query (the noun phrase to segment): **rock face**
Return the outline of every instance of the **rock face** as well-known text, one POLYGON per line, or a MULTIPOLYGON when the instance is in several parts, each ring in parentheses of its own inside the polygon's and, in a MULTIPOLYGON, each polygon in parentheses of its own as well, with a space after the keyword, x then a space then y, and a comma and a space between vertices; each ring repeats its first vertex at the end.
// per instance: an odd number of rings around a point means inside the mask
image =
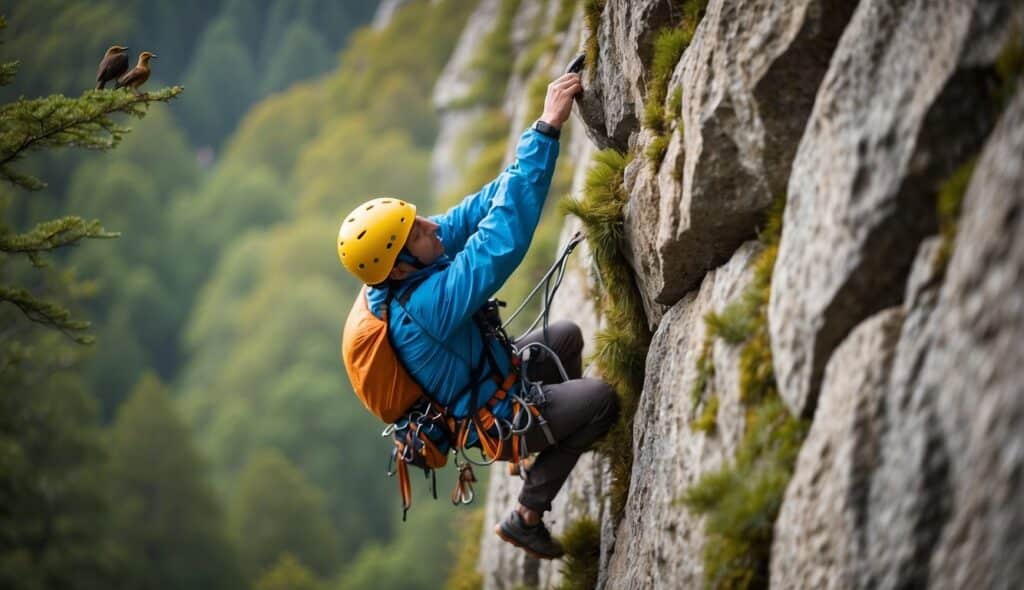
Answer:
POLYGON ((1024 225, 1020 214, 1024 204, 1024 94, 1019 91, 984 150, 968 190, 955 253, 943 277, 937 239, 924 242, 915 261, 902 308, 886 310, 859 325, 833 354, 826 369, 819 408, 776 524, 771 581, 785 587, 884 588, 919 587, 954 588, 1016 588, 1024 572, 1024 549, 1018 535, 1024 523, 1024 484, 1018 474, 1024 466, 1024 401, 1021 376, 1024 357, 1024 301, 1020 288, 1024 275, 1024 225))
MULTIPOLYGON (((634 267, 643 284, 650 310, 653 303, 670 305, 699 283, 704 273, 726 261, 741 243, 753 236, 764 209, 784 191, 794 153, 831 55, 856 3, 841 0, 803 0, 795 2, 712 0, 670 83, 669 93, 682 89, 681 124, 671 132, 666 158, 656 170, 645 157, 636 159, 626 224, 634 267)), ((638 152, 642 154, 655 136, 651 133, 639 135, 638 152)))
MULTIPOLYGON (((740 400, 741 349, 717 340, 710 349, 718 404, 715 429, 710 435, 691 426, 707 400, 694 407, 690 397, 705 339, 705 316, 739 298, 754 274, 752 262, 764 246, 752 239, 769 203, 782 192, 788 196, 769 306, 770 344, 779 390, 792 414, 813 420, 774 525, 768 585, 780 588, 1016 588, 1024 577, 1024 237, 1024 84, 1005 86, 1024 55, 1024 4, 1014 0, 709 0, 694 37, 673 70, 667 94, 682 89, 681 111, 660 136, 640 124, 657 32, 679 24, 678 2, 611 0, 578 4, 573 22, 558 35, 533 69, 552 75, 586 42, 583 10, 600 4, 597 63, 588 64, 576 113, 563 132, 562 154, 576 164, 572 192, 579 197, 594 152, 610 146, 633 157, 623 176, 629 197, 622 228, 622 250, 633 267, 653 337, 633 433, 633 471, 621 520, 609 513, 610 467, 602 455, 584 454, 545 520, 557 536, 582 516, 601 522, 597 589, 704 587, 705 521, 674 501, 701 477, 732 461, 747 427, 747 406, 740 400), (955 170, 978 155, 952 244, 938 237, 937 188, 955 170), (664 140, 668 144, 661 164, 653 166, 645 151, 664 140)), ((521 483, 500 467, 492 469, 478 569, 488 589, 555 588, 562 583, 562 562, 540 562, 499 540, 490 528, 514 506, 521 483)), ((493 26, 501 0, 481 0, 434 96, 442 115, 435 165, 451 156, 452 141, 479 112, 455 108, 474 82, 467 66, 493 26)), ((592 353, 602 321, 593 299, 595 274, 587 247, 581 245, 565 278, 553 315, 578 321, 592 353)), ((521 0, 510 37, 516 53, 531 46, 562 8, 562 0, 521 0)), ((503 106, 513 141, 528 120, 530 75, 521 69, 511 74, 503 106)), ((435 186, 451 185, 450 167, 435 166, 435 186)), ((561 240, 582 227, 569 216, 561 240)))
POLYGON ((477 77, 471 65, 485 38, 494 28, 500 8, 500 0, 481 0, 469 19, 452 55, 434 86, 433 103, 439 114, 439 132, 431 157, 431 166, 434 194, 442 194, 452 186, 458 178, 458 167, 453 165, 456 158, 458 140, 480 115, 480 108, 458 108, 459 102, 468 96, 477 77))
POLYGON ((857 323, 876 311, 901 302, 903 285, 919 241, 935 231, 935 187, 968 155, 976 152, 992 125, 995 107, 983 78, 988 74, 979 65, 994 62, 995 51, 985 57, 970 49, 979 39, 1004 40, 1007 22, 983 18, 1005 2, 994 0, 941 0, 892 3, 884 0, 862 0, 840 43, 823 82, 789 179, 783 238, 772 290, 770 321, 776 372, 784 399, 796 414, 811 415, 826 362, 835 348, 857 323), (968 43, 968 31, 979 36, 968 43))
POLYGON ((700 520, 675 502, 685 489, 696 482, 701 474, 717 468, 734 453, 743 430, 743 413, 739 400, 739 388, 728 385, 738 380, 738 351, 718 342, 713 354, 716 369, 714 387, 721 399, 717 419, 718 428, 715 434, 707 435, 693 429, 689 423, 697 416, 688 395, 697 377, 697 358, 702 350, 705 331, 704 316, 710 311, 719 311, 742 292, 752 277, 751 261, 761 249, 756 242, 750 242, 739 249, 727 264, 707 275, 699 291, 688 295, 669 310, 653 339, 649 353, 645 384, 634 424, 633 471, 625 513, 616 533, 615 550, 609 563, 605 588, 680 588, 701 586, 703 536, 700 520))
POLYGON ((903 317, 902 309, 894 308, 880 313, 861 324, 836 351, 828 365, 822 391, 819 418, 815 420, 801 451, 794 476, 790 483, 777 521, 772 553, 771 581, 781 588, 855 588, 866 564, 867 536, 863 524, 867 517, 867 499, 871 475, 879 460, 878 441, 881 433, 885 391, 903 317))

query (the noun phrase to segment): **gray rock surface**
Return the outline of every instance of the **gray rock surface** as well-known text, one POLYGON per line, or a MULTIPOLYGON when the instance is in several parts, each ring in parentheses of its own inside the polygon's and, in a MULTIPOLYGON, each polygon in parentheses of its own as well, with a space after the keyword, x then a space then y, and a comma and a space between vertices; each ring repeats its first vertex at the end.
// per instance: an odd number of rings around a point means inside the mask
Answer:
POLYGON ((992 63, 995 54, 979 55, 976 46, 990 46, 986 38, 1004 39, 1007 21, 980 18, 998 6, 1010 6, 1009 0, 917 0, 893 3, 886 0, 862 0, 834 55, 792 167, 781 247, 775 274, 769 315, 776 373, 783 398, 796 414, 812 414, 824 368, 833 350, 855 325, 876 311, 898 303, 917 245, 924 236, 935 232, 935 188, 968 154, 976 152, 994 121, 994 107, 978 63, 992 63), (981 31, 983 20, 993 28, 981 31))
POLYGON ((597 34, 599 52, 597 64, 589 64, 584 79, 584 92, 579 101, 581 115, 587 126, 587 133, 600 148, 611 147, 624 152, 628 149, 631 134, 638 130, 646 81, 645 64, 650 63, 655 35, 660 28, 674 21, 672 3, 661 0, 609 0, 605 6, 597 34))
POLYGON ((761 249, 757 241, 743 245, 727 264, 707 275, 700 290, 689 294, 666 313, 650 347, 645 384, 634 423, 634 460, 629 496, 623 517, 617 528, 614 552, 608 564, 604 587, 611 589, 640 588, 684 588, 701 586, 703 534, 702 520, 674 501, 703 474, 718 467, 733 454, 742 433, 744 415, 740 407, 738 387, 728 386, 738 378, 738 350, 718 341, 713 352, 716 370, 714 386, 720 397, 717 432, 709 435, 693 430, 690 423, 699 410, 692 407, 689 394, 697 375, 697 361, 703 347, 705 330, 704 316, 711 310, 719 311, 740 294, 752 277, 751 262, 761 249))
POLYGON ((936 315, 938 334, 921 375, 920 392, 935 397, 942 438, 950 452, 949 473, 950 502, 949 517, 931 560, 929 578, 935 588, 1018 588, 1024 577, 1024 428, 1024 218, 1024 83, 1019 83, 1014 100, 991 137, 978 164, 964 202, 964 213, 936 315))
POLYGON ((862 570, 866 567, 867 533, 863 524, 867 517, 867 502, 871 476, 879 461, 879 438, 883 426, 885 394, 904 312, 899 308, 891 308, 877 314, 857 327, 834 353, 826 369, 818 414, 802 447, 775 526, 770 575, 772 586, 782 588, 846 589, 856 587, 862 570))
MULTIPOLYGON (((691 42, 675 70, 667 94, 682 88, 682 127, 670 130, 670 144, 659 170, 639 161, 626 222, 634 265, 649 300, 669 306, 698 284, 705 272, 725 262, 742 242, 752 237, 765 208, 784 191, 795 152, 830 56, 856 4, 845 0, 802 0, 795 2, 712 0, 691 42)), ((637 153, 642 155, 656 135, 649 133, 638 136, 637 153)))
POLYGON ((431 156, 432 187, 434 194, 442 194, 458 180, 461 168, 455 164, 458 140, 474 123, 482 111, 478 108, 453 108, 468 95, 477 77, 470 64, 488 34, 493 30, 500 7, 500 0, 481 0, 470 18, 449 60, 434 86, 433 103, 439 114, 439 132, 431 156))

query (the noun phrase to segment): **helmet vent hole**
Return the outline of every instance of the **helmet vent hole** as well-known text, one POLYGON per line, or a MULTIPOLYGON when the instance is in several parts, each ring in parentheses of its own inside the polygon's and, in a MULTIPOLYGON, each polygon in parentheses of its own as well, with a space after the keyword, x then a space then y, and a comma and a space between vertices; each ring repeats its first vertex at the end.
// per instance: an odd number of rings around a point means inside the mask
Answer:
POLYGON ((343 246, 344 244, 344 242, 343 241, 339 241, 339 246, 343 246))
POLYGON ((369 205, 365 207, 366 212, 367 211, 373 208, 375 206, 373 205, 369 205))
POLYGON ((399 201, 399 205, 403 207, 407 206, 406 205, 406 203, 402 201, 399 201))
POLYGON ((405 218, 403 216, 400 220, 401 223, 404 223, 405 218))
POLYGON ((342 255, 343 257, 347 254, 343 252, 341 255, 342 255))
POLYGON ((390 243, 386 244, 386 249, 391 249, 392 247, 392 243, 388 242, 390 243))
POLYGON ((395 235, 391 235, 390 240, 391 241, 395 241, 397 238, 397 236, 395 235))
POLYGON ((356 239, 358 240, 362 238, 366 233, 366 230, 363 230, 357 237, 356 239))
POLYGON ((374 258, 373 261, 375 264, 378 263, 379 263, 379 258, 374 258))
POLYGON ((346 221, 349 223, 351 223, 355 221, 355 220, 354 216, 353 218, 350 218, 346 221))
POLYGON ((390 204, 391 202, 391 200, 384 200, 380 202, 383 204, 390 204))
POLYGON ((361 263, 358 265, 360 269, 366 268, 364 267, 366 266, 362 263, 361 263))

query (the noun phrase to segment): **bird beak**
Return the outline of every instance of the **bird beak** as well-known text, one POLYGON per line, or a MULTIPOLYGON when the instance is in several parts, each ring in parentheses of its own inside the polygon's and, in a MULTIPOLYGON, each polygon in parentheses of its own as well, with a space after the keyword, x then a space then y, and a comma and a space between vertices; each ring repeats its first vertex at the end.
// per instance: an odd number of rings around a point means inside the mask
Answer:
POLYGON ((158 56, 154 54, 149 57, 152 59, 157 59, 158 56))

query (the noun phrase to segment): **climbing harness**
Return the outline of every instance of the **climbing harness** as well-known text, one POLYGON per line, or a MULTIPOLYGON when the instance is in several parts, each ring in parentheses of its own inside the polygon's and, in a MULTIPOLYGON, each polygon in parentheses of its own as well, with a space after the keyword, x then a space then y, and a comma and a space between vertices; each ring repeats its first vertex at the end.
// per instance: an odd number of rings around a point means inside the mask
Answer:
MULTIPOLYGON (((437 499, 435 470, 446 465, 449 453, 453 456, 459 474, 450 498, 454 505, 470 504, 474 498, 473 484, 477 481, 472 466, 488 466, 499 460, 509 461, 509 473, 525 477, 525 463, 530 454, 525 435, 534 427, 539 427, 551 445, 557 442, 540 409, 547 403, 541 382, 527 379, 530 360, 546 357, 554 362, 563 381, 569 378, 557 354, 550 348, 547 331, 549 310, 564 276, 567 258, 583 238, 578 232, 566 245, 561 254, 506 322, 501 322, 500 309, 506 303, 492 298, 472 316, 484 342, 480 361, 474 365, 450 349, 445 342, 436 341, 469 368, 470 376, 466 389, 474 396, 469 415, 459 418, 454 417, 423 388, 418 386, 417 402, 383 430, 382 436, 391 439, 394 446, 389 459, 387 472, 389 476, 398 476, 404 520, 413 500, 408 465, 420 468, 431 482, 432 496, 437 499), (544 291, 542 310, 523 336, 542 323, 544 334, 543 342, 534 342, 518 347, 508 335, 507 328, 542 287, 544 291), (490 342, 498 342, 510 357, 510 370, 503 375, 490 342), (497 404, 510 398, 511 416, 508 420, 494 414, 497 404), (489 380, 496 384, 497 390, 485 401, 479 400, 481 386, 489 380), (468 449, 477 447, 480 458, 471 457, 468 449)), ((402 308, 418 284, 408 285, 395 300, 402 308)), ((415 323, 420 324, 406 308, 406 313, 415 323)))

